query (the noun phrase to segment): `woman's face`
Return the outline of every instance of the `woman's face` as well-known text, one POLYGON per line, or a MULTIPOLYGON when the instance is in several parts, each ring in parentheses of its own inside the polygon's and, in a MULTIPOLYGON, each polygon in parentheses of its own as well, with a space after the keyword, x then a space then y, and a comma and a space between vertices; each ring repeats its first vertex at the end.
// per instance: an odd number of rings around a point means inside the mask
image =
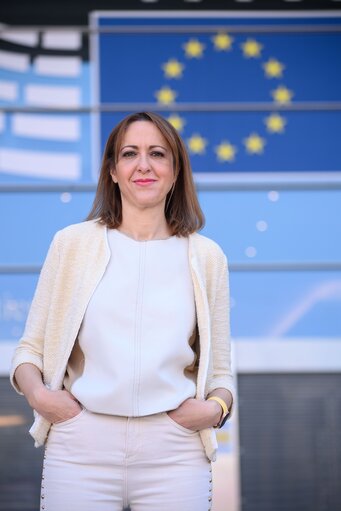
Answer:
POLYGON ((123 211, 125 206, 130 206, 144 209, 144 208, 160 206, 163 213, 167 194, 171 189, 174 182, 173 157, 168 143, 155 125, 148 121, 137 121, 130 124, 123 138, 115 168, 111 172, 113 181, 118 184, 121 194, 123 211))

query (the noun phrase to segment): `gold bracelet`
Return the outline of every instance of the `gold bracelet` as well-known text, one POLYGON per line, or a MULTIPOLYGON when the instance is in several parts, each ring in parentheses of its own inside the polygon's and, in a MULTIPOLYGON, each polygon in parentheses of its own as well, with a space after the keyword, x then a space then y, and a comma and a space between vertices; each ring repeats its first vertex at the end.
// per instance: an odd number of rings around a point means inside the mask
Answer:
POLYGON ((219 397, 215 396, 212 396, 207 399, 208 400, 214 400, 219 403, 222 408, 223 412, 223 419, 229 412, 228 408, 224 400, 219 397))

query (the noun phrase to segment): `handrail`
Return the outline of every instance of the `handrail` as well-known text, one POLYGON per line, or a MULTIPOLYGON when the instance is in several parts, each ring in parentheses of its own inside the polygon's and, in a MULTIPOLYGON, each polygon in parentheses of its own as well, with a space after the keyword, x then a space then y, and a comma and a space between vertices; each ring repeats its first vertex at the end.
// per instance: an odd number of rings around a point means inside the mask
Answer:
MULTIPOLYGON (((231 273, 242 272, 327 272, 331 271, 336 272, 341 271, 341 262, 293 262, 263 263, 256 262, 252 263, 229 263, 229 270, 231 273)), ((38 274, 41 269, 41 265, 31 265, 17 264, 7 265, 0 265, 0 275, 8 274, 12 274, 16 275, 21 274, 38 274)))
MULTIPOLYGON (((290 174, 281 180, 275 180, 271 176, 266 180, 261 180, 246 178, 242 173, 232 179, 230 175, 226 175, 222 173, 220 179, 207 173, 204 181, 200 181, 200 174, 193 173, 197 191, 214 191, 218 192, 227 191, 309 191, 334 191, 341 190, 341 169, 334 178, 331 175, 329 180, 322 177, 316 181, 300 180, 292 180, 290 174)), ((27 184, 23 183, 13 184, 0 183, 0 194, 23 193, 95 193, 97 187, 96 183, 89 183, 71 184, 67 183, 55 184, 27 184)))
MULTIPOLYGON (((316 25, 312 24, 292 25, 281 25, 277 24, 261 25, 230 25, 226 24, 214 25, 132 25, 100 26, 96 27, 83 25, 66 26, 50 25, 38 25, 28 26, 22 25, 0 26, 0 34, 14 32, 38 32, 47 31, 70 32, 77 32, 92 35, 100 33, 103 34, 118 34, 147 33, 152 35, 165 34, 198 33, 209 34, 221 31, 237 34, 249 33, 256 34, 285 34, 308 33, 337 33, 341 32, 341 24, 334 24, 316 25)), ((326 17, 322 12, 322 17, 326 17)))
POLYGON ((159 104, 155 102, 103 103, 99 105, 87 105, 79 107, 56 107, 14 106, 8 105, 0 106, 0 111, 11 113, 37 113, 41 114, 48 113, 64 114, 77 113, 107 113, 118 112, 141 111, 152 111, 161 112, 165 111, 180 112, 268 112, 272 111, 291 112, 308 112, 341 111, 341 101, 310 101, 292 102, 288 104, 279 104, 272 102, 209 102, 205 102, 177 103, 166 105, 159 104))

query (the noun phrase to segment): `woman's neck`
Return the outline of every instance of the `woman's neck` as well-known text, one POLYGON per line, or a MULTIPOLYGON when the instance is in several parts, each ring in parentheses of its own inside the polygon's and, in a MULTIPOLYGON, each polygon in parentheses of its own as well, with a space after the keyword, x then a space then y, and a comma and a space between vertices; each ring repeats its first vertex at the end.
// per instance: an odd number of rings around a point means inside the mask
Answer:
POLYGON ((165 239, 172 235, 171 233, 164 215, 158 214, 152 208, 141 210, 137 212, 131 211, 129 208, 124 210, 122 222, 118 230, 138 241, 143 241, 157 239, 165 239))

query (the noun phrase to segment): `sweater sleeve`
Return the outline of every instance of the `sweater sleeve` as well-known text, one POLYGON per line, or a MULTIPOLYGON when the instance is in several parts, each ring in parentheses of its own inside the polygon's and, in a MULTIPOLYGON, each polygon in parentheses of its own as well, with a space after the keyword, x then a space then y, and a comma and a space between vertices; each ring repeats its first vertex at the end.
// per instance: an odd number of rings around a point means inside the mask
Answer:
MULTIPOLYGON (((224 254, 216 290, 213 306, 211 312, 211 331, 212 353, 212 376, 209 380, 206 388, 207 394, 213 391, 217 388, 224 388, 230 391, 233 397, 233 401, 235 401, 235 388, 231 368, 231 348, 230 339, 229 288, 228 267, 226 258, 224 254)), ((233 406, 230 411, 231 416, 233 406)))
POLYGON ((30 363, 38 367, 41 372, 43 371, 43 349, 46 325, 48 317, 50 302, 53 290, 53 285, 56 277, 59 259, 59 233, 57 233, 54 238, 51 244, 46 258, 42 268, 26 322, 25 329, 13 356, 10 374, 10 381, 14 388, 18 393, 22 394, 18 386, 14 376, 15 371, 19 365, 26 363, 30 363))

